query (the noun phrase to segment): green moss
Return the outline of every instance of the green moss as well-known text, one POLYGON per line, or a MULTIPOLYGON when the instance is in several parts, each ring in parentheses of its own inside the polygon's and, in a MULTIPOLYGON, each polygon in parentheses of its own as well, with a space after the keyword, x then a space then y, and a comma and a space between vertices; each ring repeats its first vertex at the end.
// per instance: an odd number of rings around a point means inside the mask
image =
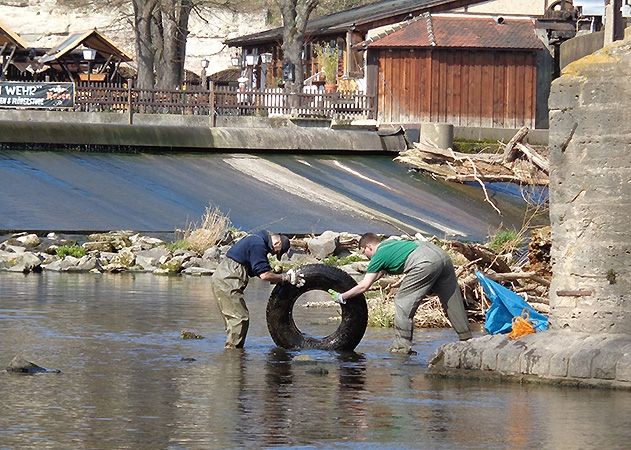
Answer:
POLYGON ((56 255, 61 258, 63 258, 66 256, 72 256, 76 258, 80 258, 85 256, 86 252, 85 248, 77 245, 62 245, 56 249, 56 255))
POLYGON ((499 145, 497 141, 487 140, 478 140, 456 139, 453 144, 454 150, 463 153, 471 154, 480 153, 488 153, 497 151, 499 145))
POLYGON ((330 256, 322 260, 323 264, 331 266, 341 266, 365 260, 362 256, 358 255, 351 255, 343 257, 334 256, 330 256))

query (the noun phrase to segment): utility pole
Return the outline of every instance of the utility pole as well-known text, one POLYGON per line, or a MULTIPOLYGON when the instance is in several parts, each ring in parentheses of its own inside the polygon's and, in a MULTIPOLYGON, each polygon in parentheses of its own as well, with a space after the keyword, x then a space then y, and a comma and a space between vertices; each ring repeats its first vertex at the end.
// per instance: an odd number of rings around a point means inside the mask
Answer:
POLYGON ((623 39, 624 35, 624 23, 621 10, 623 2, 623 0, 605 0, 605 29, 604 44, 607 45, 617 40, 623 39))

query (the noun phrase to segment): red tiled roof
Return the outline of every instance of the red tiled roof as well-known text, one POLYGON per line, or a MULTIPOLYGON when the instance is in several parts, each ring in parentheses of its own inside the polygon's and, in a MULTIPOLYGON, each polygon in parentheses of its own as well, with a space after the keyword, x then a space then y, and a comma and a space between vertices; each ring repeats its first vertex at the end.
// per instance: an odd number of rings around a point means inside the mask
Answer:
POLYGON ((456 48, 532 49, 544 49, 543 43, 535 34, 534 20, 530 19, 504 19, 502 23, 498 23, 494 17, 450 16, 423 14, 402 25, 384 36, 378 36, 361 44, 362 47, 374 48, 415 47, 456 48))

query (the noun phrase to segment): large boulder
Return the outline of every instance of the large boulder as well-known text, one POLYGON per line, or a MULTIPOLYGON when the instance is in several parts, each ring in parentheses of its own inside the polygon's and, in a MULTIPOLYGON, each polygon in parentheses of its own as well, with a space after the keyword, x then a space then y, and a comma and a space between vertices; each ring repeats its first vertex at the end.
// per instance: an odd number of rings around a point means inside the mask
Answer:
POLYGON ((24 245, 25 247, 29 248, 33 248, 38 246, 41 242, 40 238, 35 234, 28 234, 24 236, 17 237, 16 240, 24 245))
POLYGON ((62 259, 54 260, 50 264, 42 265, 43 270, 62 272, 60 271, 67 271, 77 267, 80 261, 80 258, 73 257, 68 255, 62 259))
POLYGON ((29 252, 25 252, 17 253, 0 251, 0 269, 12 272, 18 272, 27 273, 33 271, 38 271, 41 267, 42 260, 34 254, 29 252))
POLYGON ((339 237, 339 233, 331 231, 326 231, 316 237, 307 239, 306 242, 310 254, 319 259, 323 259, 334 254, 338 244, 339 237))

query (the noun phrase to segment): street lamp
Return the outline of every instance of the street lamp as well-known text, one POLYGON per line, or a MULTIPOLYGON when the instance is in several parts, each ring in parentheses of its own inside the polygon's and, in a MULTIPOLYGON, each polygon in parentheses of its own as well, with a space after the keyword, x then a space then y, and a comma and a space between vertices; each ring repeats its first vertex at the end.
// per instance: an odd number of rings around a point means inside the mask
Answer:
POLYGON ((88 76, 87 80, 89 84, 90 82, 91 68, 92 60, 93 62, 96 56, 96 50, 90 48, 86 48, 84 49, 83 50, 83 58, 88 61, 88 76))
POLYGON ((202 65, 201 74, 201 83, 204 90, 207 88, 207 69, 209 65, 209 60, 205 58, 201 60, 201 67, 202 65))
POLYGON ((236 55, 231 57, 231 63, 233 67, 236 67, 241 66, 241 58, 238 56, 236 55))
POLYGON ((250 89, 252 89, 253 83, 254 74, 253 73, 253 67, 256 63, 256 59, 258 59, 258 55, 256 56, 253 54, 248 54, 245 58, 245 62, 247 67, 248 87, 250 89))

